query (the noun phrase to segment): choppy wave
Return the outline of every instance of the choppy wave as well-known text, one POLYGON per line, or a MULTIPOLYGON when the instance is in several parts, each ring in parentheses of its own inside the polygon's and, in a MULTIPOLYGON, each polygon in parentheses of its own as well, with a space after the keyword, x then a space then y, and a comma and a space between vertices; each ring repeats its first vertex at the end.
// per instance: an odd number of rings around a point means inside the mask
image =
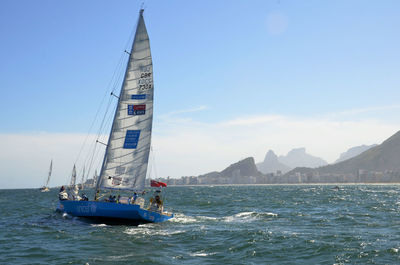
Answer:
POLYGON ((234 264, 242 263, 249 264, 400 264, 400 186, 343 186, 339 192, 332 190, 332 186, 296 186, 174 187, 169 188, 169 197, 165 207, 175 213, 175 218, 163 223, 134 226, 119 226, 100 224, 91 224, 80 219, 54 212, 57 200, 57 192, 43 194, 35 190, 8 191, 0 190, 0 198, 8 198, 0 207, 1 218, 0 223, 0 264, 111 264, 115 265, 140 263, 145 264, 234 264))

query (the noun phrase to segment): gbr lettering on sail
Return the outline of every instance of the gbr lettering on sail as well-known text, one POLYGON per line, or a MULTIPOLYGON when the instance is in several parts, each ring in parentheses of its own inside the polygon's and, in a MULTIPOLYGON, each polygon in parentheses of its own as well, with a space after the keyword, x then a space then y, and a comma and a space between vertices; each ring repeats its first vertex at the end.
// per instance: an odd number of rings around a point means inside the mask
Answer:
POLYGON ((140 67, 140 73, 139 71, 140 76, 138 82, 138 89, 139 91, 143 91, 152 89, 152 67, 150 66, 142 66, 144 67, 140 67))

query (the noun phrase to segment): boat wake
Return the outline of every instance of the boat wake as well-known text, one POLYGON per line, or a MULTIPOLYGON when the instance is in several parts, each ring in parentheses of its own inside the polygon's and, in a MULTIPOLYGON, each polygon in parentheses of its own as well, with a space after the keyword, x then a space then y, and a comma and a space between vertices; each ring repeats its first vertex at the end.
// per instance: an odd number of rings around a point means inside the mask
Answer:
POLYGON ((201 216, 187 216, 183 214, 178 213, 173 216, 175 217, 169 220, 171 222, 184 224, 195 223, 211 221, 216 221, 219 219, 215 217, 201 216))
POLYGON ((230 216, 224 217, 223 220, 225 222, 251 222, 260 219, 266 218, 277 217, 278 215, 274 213, 266 212, 243 212, 230 216))
POLYGON ((177 213, 175 213, 174 216, 174 218, 170 219, 169 222, 178 223, 186 224, 189 223, 194 223, 199 221, 196 218, 196 217, 187 216, 183 214, 177 213))
POLYGON ((185 233, 187 231, 180 230, 176 230, 174 231, 166 229, 160 229, 160 226, 156 226, 153 224, 142 224, 144 225, 140 225, 137 227, 127 228, 124 232, 125 234, 137 236, 141 237, 154 236, 169 236, 177 234, 185 233))
POLYGON ((105 224, 90 224, 90 226, 95 227, 106 227, 109 225, 105 224))
POLYGON ((218 221, 227 222, 250 222, 261 219, 269 218, 273 218, 278 216, 278 214, 270 212, 256 212, 252 211, 250 212, 242 212, 229 216, 221 217, 199 216, 187 216, 183 214, 178 214, 180 213, 175 214, 174 218, 170 219, 169 222, 185 224, 195 223, 214 222, 220 222, 218 221))

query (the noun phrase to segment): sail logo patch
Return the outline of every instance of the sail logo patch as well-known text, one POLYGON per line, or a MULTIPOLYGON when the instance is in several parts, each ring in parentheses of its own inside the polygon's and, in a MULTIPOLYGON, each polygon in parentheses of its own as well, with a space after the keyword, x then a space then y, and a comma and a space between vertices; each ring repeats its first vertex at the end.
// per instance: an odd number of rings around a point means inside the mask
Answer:
POLYGON ((142 105, 128 105, 128 115, 144 115, 146 111, 146 105, 144 104, 140 104, 142 105))
POLYGON ((137 147, 140 135, 140 130, 127 130, 124 143, 123 148, 128 149, 136 149, 137 147))
POLYGON ((136 95, 131 95, 131 99, 136 100, 145 100, 146 98, 146 94, 134 94, 136 95))

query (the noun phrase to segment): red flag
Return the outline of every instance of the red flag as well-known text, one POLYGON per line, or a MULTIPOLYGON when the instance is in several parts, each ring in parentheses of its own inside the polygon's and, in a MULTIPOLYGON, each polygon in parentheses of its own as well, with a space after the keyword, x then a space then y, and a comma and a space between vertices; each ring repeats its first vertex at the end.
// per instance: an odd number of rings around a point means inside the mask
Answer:
POLYGON ((167 187, 167 184, 166 183, 153 180, 151 180, 150 185, 152 187, 167 187))

